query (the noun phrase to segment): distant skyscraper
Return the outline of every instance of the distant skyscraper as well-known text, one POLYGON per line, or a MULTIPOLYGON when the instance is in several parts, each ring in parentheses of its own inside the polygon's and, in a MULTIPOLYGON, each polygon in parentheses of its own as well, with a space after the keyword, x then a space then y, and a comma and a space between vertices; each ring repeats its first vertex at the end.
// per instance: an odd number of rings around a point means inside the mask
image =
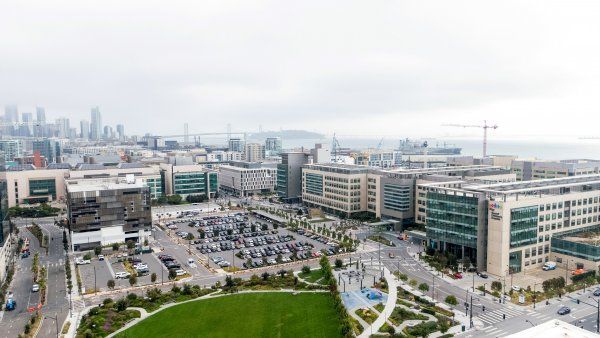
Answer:
POLYGON ((259 143, 247 143, 245 146, 245 150, 244 152, 245 156, 245 160, 249 162, 254 162, 263 161, 265 158, 265 146, 259 143))
POLYGON ((116 127, 117 132, 117 136, 119 140, 123 140, 125 139, 124 126, 123 124, 117 124, 116 127))
POLYGON ((100 140, 100 137, 102 133, 102 126, 101 115, 99 109, 100 108, 96 106, 91 109, 91 114, 90 135, 90 139, 93 140, 100 140))
POLYGON ((244 148, 245 148, 243 140, 242 140, 239 138, 230 138, 229 141, 228 149, 231 151, 244 152, 244 148))
POLYGON ((107 125, 108 126, 104 126, 103 131, 103 138, 106 139, 113 139, 114 137, 114 132, 112 127, 107 125))
POLYGON ((31 136, 33 133, 33 117, 32 113, 22 113, 22 121, 23 125, 19 127, 20 131, 20 135, 23 136, 31 136))
POLYGON ((9 105, 5 106, 5 120, 8 122, 17 123, 19 122, 18 107, 15 105, 9 105))
POLYGON ((80 125, 80 132, 81 130, 80 136, 82 139, 87 140, 90 138, 90 125, 89 121, 85 120, 81 120, 80 125))
POLYGON ((70 122, 68 118, 60 118, 56 120, 56 122, 58 129, 58 137, 61 138, 69 138, 70 134, 70 122))
POLYGON ((36 107, 36 113, 37 121, 39 125, 43 125, 46 123, 45 108, 43 107, 36 107))
POLYGON ((39 151, 41 155, 45 157, 48 163, 56 163, 57 158, 59 157, 61 153, 60 144, 55 141, 47 139, 41 140, 34 140, 32 143, 32 151, 34 152, 39 151))

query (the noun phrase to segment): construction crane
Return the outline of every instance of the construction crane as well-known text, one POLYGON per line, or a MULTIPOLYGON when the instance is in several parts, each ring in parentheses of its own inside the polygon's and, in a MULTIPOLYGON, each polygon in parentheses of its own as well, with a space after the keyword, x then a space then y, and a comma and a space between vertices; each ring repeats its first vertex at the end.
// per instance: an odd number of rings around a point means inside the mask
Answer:
POLYGON ((486 120, 484 120, 484 124, 482 125, 473 125, 451 124, 443 124, 443 126, 455 127, 470 128, 482 128, 484 132, 483 137, 483 157, 484 159, 487 155, 487 137, 488 129, 496 129, 499 127, 496 125, 488 125, 486 120))
POLYGON ((381 138, 381 139, 377 145, 376 149, 379 150, 381 150, 382 146, 383 146, 384 138, 381 138))
POLYGON ((338 154, 340 147, 340 145, 338 139, 337 140, 336 136, 334 132, 332 143, 332 150, 334 157, 334 163, 338 163, 338 154))

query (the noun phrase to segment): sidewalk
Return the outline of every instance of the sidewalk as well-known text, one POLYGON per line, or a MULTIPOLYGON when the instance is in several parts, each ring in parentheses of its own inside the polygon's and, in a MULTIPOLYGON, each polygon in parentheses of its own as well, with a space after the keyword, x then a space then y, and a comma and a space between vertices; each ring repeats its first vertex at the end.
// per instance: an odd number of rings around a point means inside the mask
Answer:
POLYGON ((384 277, 388 284, 388 288, 389 292, 386 304, 383 311, 375 321, 370 326, 364 327, 364 331, 356 338, 366 338, 370 336, 370 332, 377 333, 379 330, 387 321, 396 306, 397 298, 397 290, 398 284, 395 277, 391 273, 388 269, 384 267, 384 277))

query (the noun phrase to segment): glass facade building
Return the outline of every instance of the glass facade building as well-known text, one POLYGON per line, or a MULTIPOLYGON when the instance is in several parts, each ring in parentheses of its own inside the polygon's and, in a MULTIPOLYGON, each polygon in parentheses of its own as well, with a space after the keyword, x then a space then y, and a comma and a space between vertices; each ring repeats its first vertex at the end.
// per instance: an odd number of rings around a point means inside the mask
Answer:
POLYGON ((510 248, 520 247, 537 243, 538 217, 538 205, 533 206, 511 209, 510 230, 510 248))
POLYGON ((323 176, 317 174, 307 173, 305 176, 306 192, 312 194, 320 196, 323 196, 323 176))
POLYGON ((407 186, 388 184, 383 184, 383 203, 385 208, 390 209, 396 211, 407 211, 410 209, 412 196, 411 195, 411 188, 407 186))
POLYGON ((29 195, 33 197, 38 196, 46 196, 51 195, 53 200, 57 199, 56 198, 56 183, 55 179, 30 179, 29 182, 29 195))
POLYGON ((551 238, 551 251, 557 253, 563 254, 591 261, 596 262, 600 261, 600 243, 595 243, 591 241, 586 242, 570 239, 567 237, 579 237, 577 236, 587 237, 593 236, 597 238, 600 237, 600 227, 596 226, 561 233, 560 235, 556 235, 551 238))
POLYGON ((477 247, 477 236, 479 219, 478 214, 478 198, 474 197, 428 192, 427 209, 427 228, 426 226, 427 237, 435 241, 448 243, 475 248, 477 247))

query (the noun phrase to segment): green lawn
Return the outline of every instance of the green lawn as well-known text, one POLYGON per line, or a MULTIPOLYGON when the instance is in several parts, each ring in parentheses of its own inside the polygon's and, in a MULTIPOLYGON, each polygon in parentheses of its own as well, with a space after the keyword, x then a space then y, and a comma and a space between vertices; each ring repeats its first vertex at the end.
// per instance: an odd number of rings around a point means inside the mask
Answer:
POLYGON ((308 282, 315 283, 317 283, 322 277, 323 279, 323 273, 320 268, 319 270, 312 270, 307 274, 302 273, 304 272, 299 273, 299 277, 303 279, 308 282))
POLYGON ((148 318, 118 335, 117 338, 132 337, 295 337, 341 337, 339 329, 340 322, 334 308, 331 296, 326 293, 303 293, 295 295, 288 293, 254 293, 252 294, 242 294, 213 298, 181 304, 162 311, 148 318))

